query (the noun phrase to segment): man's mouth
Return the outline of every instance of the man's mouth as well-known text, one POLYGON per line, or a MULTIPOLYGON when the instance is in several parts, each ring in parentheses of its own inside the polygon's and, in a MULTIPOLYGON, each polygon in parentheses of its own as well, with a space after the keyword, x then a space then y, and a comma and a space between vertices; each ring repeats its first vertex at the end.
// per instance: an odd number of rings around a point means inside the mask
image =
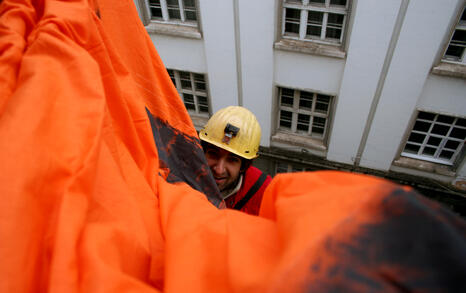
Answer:
POLYGON ((214 177, 215 181, 216 181, 217 185, 224 182, 226 179, 227 178, 221 177, 214 177))

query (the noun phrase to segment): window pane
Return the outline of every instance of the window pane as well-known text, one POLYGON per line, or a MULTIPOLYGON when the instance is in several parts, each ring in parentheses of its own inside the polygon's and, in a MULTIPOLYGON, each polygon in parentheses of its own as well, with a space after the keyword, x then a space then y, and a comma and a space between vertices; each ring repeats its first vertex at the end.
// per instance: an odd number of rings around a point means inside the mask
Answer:
POLYGON ((323 4, 325 3, 325 0, 312 0, 308 1, 312 4, 312 3, 323 4))
POLYGON ((197 20, 196 12, 195 1, 193 0, 183 0, 184 9, 185 15, 186 20, 195 21, 197 20))
POLYGON ((315 117, 313 118, 312 131, 312 135, 315 136, 322 137, 324 132, 325 127, 326 119, 321 117, 315 117))
POLYGON ((300 15, 301 11, 297 9, 286 8, 285 25, 285 31, 286 33, 299 34, 300 15))
POLYGON ((429 129, 431 124, 426 122, 420 121, 416 121, 415 126, 414 124, 413 130, 425 132, 428 132, 429 129))
POLYGON ((323 19, 323 12, 311 11, 309 11, 308 16, 308 24, 321 25, 322 25, 323 19))
POLYGON ((280 163, 282 162, 278 163, 277 164, 276 169, 276 173, 287 173, 288 171, 288 165, 285 163, 280 163))
POLYGON ((281 112, 280 110, 280 126, 291 129, 292 122, 292 112, 282 110, 281 112))
POLYGON ((195 110, 194 99, 194 97, 190 94, 188 94, 184 93, 183 96, 185 107, 189 110, 195 110))
POLYGON ((322 137, 324 132, 324 128, 319 127, 315 126, 313 126, 312 129, 312 136, 317 137, 322 137))
POLYGON ((466 127, 466 119, 458 118, 457 122, 456 120, 456 125, 459 126, 461 126, 466 127))
POLYGON ((430 156, 434 156, 435 152, 436 152, 436 148, 429 147, 425 147, 423 151, 423 155, 430 156))
POLYGON ((428 120, 433 121, 436 115, 432 113, 423 112, 419 112, 418 117, 418 119, 428 120))
POLYGON ((285 106, 289 106, 291 107, 293 106, 293 102, 294 90, 283 88, 281 90, 281 105, 285 106))
POLYGON ((451 124, 453 123, 455 118, 450 116, 440 115, 438 116, 436 121, 439 122, 445 123, 447 124, 451 124))
POLYGON ((183 0, 183 4, 185 8, 195 8, 195 0, 183 0))
POLYGON ((447 59, 460 60, 461 60, 461 56, 463 55, 464 48, 460 46, 455 46, 457 45, 450 44, 447 49, 445 56, 447 59))
POLYGON ((198 91, 205 92, 206 88, 206 85, 204 77, 202 74, 193 74, 195 85, 196 90, 198 91))
POLYGON ((313 126, 321 127, 325 127, 326 119, 327 118, 318 117, 314 117, 313 122, 313 126))
POLYGON ((344 15, 340 14, 330 13, 329 12, 328 17, 327 25, 332 27, 341 28, 343 24, 344 20, 344 15))
POLYGON ((464 51, 466 46, 466 31, 457 29, 454 33, 451 40, 449 45, 445 54, 445 56, 455 60, 461 60, 464 51))
POLYGON ((404 152, 410 153, 417 154, 420 148, 420 146, 419 145, 415 145, 407 143, 405 147, 404 152))
POLYGON ((453 157, 454 153, 454 152, 446 150, 444 150, 440 153, 439 157, 442 159, 450 160, 453 157))
POLYGON ((309 130, 310 116, 311 115, 298 114, 298 119, 297 130, 299 130, 307 132, 309 130))
POLYGON ((433 146, 437 147, 439 146, 441 141, 442 141, 442 139, 437 137, 429 137, 427 144, 433 146))
POLYGON ((160 2, 160 0, 150 0, 149 3, 149 5, 152 19, 153 18, 162 18, 162 12, 160 2))
POLYGON ((321 35, 322 28, 323 14, 322 12, 310 11, 309 10, 308 17, 306 35, 320 37, 321 35))
POLYGON ((209 113, 207 112, 209 112, 208 108, 208 104, 207 97, 202 96, 198 96, 199 112, 209 113))
POLYGON ((170 20, 171 19, 181 19, 180 11, 179 7, 178 0, 167 0, 167 6, 170 20))
POLYGON ((181 82, 181 85, 183 89, 192 89, 191 81, 190 76, 191 75, 187 72, 180 71, 179 73, 181 82))
POLYGON ((450 127, 442 125, 437 124, 436 123, 432 129, 432 133, 444 136, 448 133, 450 127))
POLYGON ((194 11, 186 10, 185 8, 185 16, 186 20, 193 21, 197 21, 197 19, 196 12, 194 11))
POLYGON ((304 109, 312 109, 313 94, 308 92, 302 91, 300 93, 299 108, 304 109))
POLYGON ((299 167, 292 165, 291 168, 292 166, 291 172, 303 172, 304 170, 304 168, 303 167, 299 167))
POLYGON ((446 144, 445 143, 445 148, 456 150, 460 144, 460 142, 452 140, 448 140, 446 144))
POLYGON ((195 83, 196 89, 196 90, 201 92, 205 92, 206 88, 205 82, 197 82, 195 83))
POLYGON ((342 31, 341 29, 327 27, 326 34, 326 38, 329 39, 333 39, 340 40, 341 35, 342 31))
POLYGON ((409 137, 408 141, 411 142, 419 143, 423 143, 424 140, 426 136, 427 135, 416 133, 413 132, 409 137))
POLYGON ((456 29, 452 37, 452 41, 450 42, 453 42, 458 45, 464 45, 466 41, 466 30, 456 29))
POLYGON ((325 95, 318 94, 317 97, 315 108, 315 111, 321 113, 327 114, 329 106, 330 97, 325 95))
POLYGON ((175 74, 173 70, 169 69, 167 69, 167 71, 174 85, 176 86, 175 74))
POLYGON ((454 127, 450 134, 450 137, 459 139, 463 140, 466 139, 466 129, 463 129, 454 127))
POLYGON ((333 5, 346 6, 346 0, 330 0, 330 5, 333 5))
POLYGON ((340 14, 336 14, 330 13, 328 15, 328 20, 326 32, 326 38, 338 39, 339 40, 341 36, 344 18, 344 16, 340 14))

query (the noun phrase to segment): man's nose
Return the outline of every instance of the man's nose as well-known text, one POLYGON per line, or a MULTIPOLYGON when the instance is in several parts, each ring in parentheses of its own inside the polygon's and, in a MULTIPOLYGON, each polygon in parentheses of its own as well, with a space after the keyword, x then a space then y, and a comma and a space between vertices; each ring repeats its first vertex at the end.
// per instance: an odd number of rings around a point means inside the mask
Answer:
POLYGON ((215 173, 218 174, 223 174, 225 171, 225 161, 222 157, 221 159, 219 159, 213 167, 215 173))

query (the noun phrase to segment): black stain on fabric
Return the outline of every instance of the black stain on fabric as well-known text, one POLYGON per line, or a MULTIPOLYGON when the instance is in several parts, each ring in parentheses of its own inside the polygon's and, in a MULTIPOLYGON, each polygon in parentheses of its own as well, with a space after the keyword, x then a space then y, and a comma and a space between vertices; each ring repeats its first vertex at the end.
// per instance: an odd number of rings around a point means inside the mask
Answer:
POLYGON ((157 148, 160 168, 165 169, 168 173, 166 180, 171 183, 181 182, 185 182, 193 188, 205 194, 210 202, 218 208, 221 203, 220 193, 208 166, 202 149, 198 138, 190 136, 173 127, 166 122, 151 114, 147 107, 146 109, 149 118, 155 143, 157 148))
MULTIPOLYGON (((446 209, 413 191, 406 191, 400 188, 395 188, 380 200, 369 205, 361 207, 374 216, 374 221, 365 223, 347 221, 337 229, 322 243, 323 257, 336 260, 333 264, 318 273, 318 277, 305 286, 308 292, 335 292, 340 290, 347 292, 464 292, 466 276, 466 222, 446 209), (339 235, 348 235, 347 231, 352 231, 349 237, 339 235)), ((316 264, 309 264, 311 276, 316 274, 316 264)))

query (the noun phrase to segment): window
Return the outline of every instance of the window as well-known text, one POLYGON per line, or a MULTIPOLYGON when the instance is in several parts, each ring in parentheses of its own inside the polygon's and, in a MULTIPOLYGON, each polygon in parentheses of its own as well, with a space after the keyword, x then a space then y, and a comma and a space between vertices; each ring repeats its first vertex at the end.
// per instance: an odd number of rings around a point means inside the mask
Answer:
POLYGON ((282 35, 286 38, 335 44, 341 44, 343 39, 348 12, 348 4, 349 0, 285 0, 283 6, 282 35))
POLYGON ((466 44, 466 6, 463 10, 459 20, 452 35, 443 59, 447 61, 451 61, 466 64, 466 58, 465 54, 466 44))
POLYGON ((197 16, 195 0, 149 0, 149 6, 151 18, 152 20, 166 22, 175 23, 179 23, 187 25, 197 26, 197 16))
POLYGON ((209 115, 209 110, 207 88, 205 78, 203 74, 193 73, 184 71, 180 71, 169 69, 167 69, 168 73, 178 92, 184 103, 187 110, 191 114, 208 117, 209 115))
POLYGON ((296 165, 283 162, 277 162, 276 165, 276 174, 281 173, 300 172, 307 171, 307 169, 305 167, 299 166, 296 165))
POLYGON ((420 111, 401 155, 407 157, 429 161, 448 165, 452 165, 463 147, 466 136, 466 119, 420 111))
POLYGON ((297 172, 314 171, 319 170, 323 170, 322 168, 313 166, 311 167, 298 164, 289 163, 284 161, 277 161, 275 165, 275 174, 284 173, 297 172))
POLYGON ((306 135, 323 140, 326 135, 331 104, 332 97, 328 95, 285 88, 279 88, 279 110, 278 129, 283 131, 288 132, 306 135))

